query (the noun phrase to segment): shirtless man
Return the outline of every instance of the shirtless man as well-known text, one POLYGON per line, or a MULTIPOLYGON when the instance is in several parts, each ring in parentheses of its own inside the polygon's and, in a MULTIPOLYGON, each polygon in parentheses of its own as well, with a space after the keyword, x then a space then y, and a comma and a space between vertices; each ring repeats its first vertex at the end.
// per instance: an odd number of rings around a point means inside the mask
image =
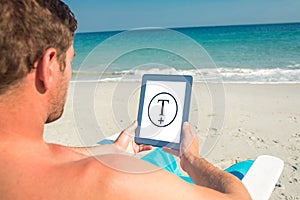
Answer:
MULTIPOLYGON (((164 170, 158 169, 148 163, 123 154, 107 154, 95 158, 63 146, 44 143, 43 138, 44 123, 49 123, 57 119, 62 115, 69 81, 71 76, 71 61, 75 54, 73 47, 73 38, 77 23, 72 13, 66 5, 58 0, 1 0, 0 9, 0 149, 0 199, 144 199, 246 199, 250 199, 249 194, 239 180, 233 176, 218 169, 199 156, 198 149, 198 142, 190 125, 185 123, 183 127, 184 139, 179 153, 166 148, 169 153, 180 154, 180 166, 186 171, 197 185, 192 185, 164 170), (149 173, 129 173, 131 170, 149 173)), ((128 135, 134 133, 136 126, 136 122, 127 129, 121 133, 115 143, 98 147, 98 151, 110 149, 117 151, 125 150, 134 145, 131 151, 136 153, 151 148, 147 146, 140 146, 134 143, 128 135)))

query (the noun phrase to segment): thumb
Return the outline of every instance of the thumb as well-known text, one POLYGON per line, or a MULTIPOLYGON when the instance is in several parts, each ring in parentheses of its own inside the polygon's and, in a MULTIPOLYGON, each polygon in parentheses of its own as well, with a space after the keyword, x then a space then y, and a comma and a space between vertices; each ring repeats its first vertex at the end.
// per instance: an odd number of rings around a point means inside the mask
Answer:
POLYGON ((188 123, 186 121, 183 125, 183 139, 181 145, 180 153, 181 157, 182 155, 191 153, 195 155, 199 155, 199 144, 198 139, 194 131, 192 126, 188 123))
POLYGON ((137 127, 137 122, 135 119, 132 124, 123 131, 125 134, 131 137, 134 137, 135 135, 135 131, 137 127))

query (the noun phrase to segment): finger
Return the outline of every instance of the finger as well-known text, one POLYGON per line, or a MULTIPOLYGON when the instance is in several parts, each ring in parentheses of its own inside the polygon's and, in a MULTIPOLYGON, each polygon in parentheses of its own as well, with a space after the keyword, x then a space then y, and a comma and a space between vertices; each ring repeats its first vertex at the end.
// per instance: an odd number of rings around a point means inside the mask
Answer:
POLYGON ((180 153, 179 155, 179 151, 169 148, 165 147, 162 148, 163 151, 171 154, 179 157, 180 153))
POLYGON ((135 135, 135 131, 137 127, 137 122, 135 119, 132 124, 123 131, 126 135, 133 137, 135 135))
POLYGON ((183 129, 184 138, 190 139, 194 137, 194 133, 193 132, 192 127, 188 122, 184 122, 182 129, 183 129))
POLYGON ((152 146, 150 145, 139 145, 139 152, 151 150, 152 148, 152 146))
POLYGON ((138 153, 143 151, 147 151, 152 149, 152 146, 150 145, 139 145, 135 143, 133 143, 133 146, 132 144, 134 151, 134 153, 138 153))
POLYGON ((195 133, 194 132, 193 128, 188 122, 184 122, 182 129, 183 135, 183 142, 184 146, 186 146, 191 143, 192 143, 192 142, 196 137, 195 133))
POLYGON ((187 122, 186 121, 183 125, 182 131, 183 133, 183 138, 182 143, 180 147, 180 152, 181 156, 187 153, 191 153, 197 155, 199 154, 199 148, 198 139, 194 131, 192 126, 187 122))

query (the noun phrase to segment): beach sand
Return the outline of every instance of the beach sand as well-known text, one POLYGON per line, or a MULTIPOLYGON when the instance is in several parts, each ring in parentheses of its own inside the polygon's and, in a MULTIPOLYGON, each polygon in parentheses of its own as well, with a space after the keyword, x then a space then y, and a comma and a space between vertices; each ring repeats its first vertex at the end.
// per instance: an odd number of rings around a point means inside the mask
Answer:
MULTIPOLYGON (((257 84, 227 83, 223 85, 215 84, 208 85, 201 83, 195 83, 193 87, 193 94, 190 111, 190 122, 194 126, 202 146, 208 138, 213 138, 212 142, 201 148, 201 152, 205 153, 204 157, 217 166, 225 168, 237 161, 248 159, 254 159, 260 155, 266 154, 276 156, 284 160, 285 166, 279 181, 270 199, 300 199, 300 97, 300 84, 257 84)), ((71 83, 64 114, 61 119, 53 123, 46 125, 44 137, 45 141, 70 146, 79 146, 92 145, 106 137, 119 132, 127 127, 137 117, 140 83, 108 83, 78 83, 71 83)))

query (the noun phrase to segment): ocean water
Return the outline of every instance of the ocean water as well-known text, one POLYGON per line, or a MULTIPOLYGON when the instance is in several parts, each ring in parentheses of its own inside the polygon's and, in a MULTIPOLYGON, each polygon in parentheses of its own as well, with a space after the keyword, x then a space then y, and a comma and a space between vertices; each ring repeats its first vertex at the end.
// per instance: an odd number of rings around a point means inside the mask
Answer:
POLYGON ((147 73, 180 74, 189 74, 193 75, 195 81, 219 80, 226 82, 239 82, 262 83, 268 82, 275 83, 283 83, 300 82, 300 23, 285 24, 248 25, 230 26, 204 27, 177 28, 173 29, 152 28, 110 32, 82 33, 77 33, 75 37, 74 46, 76 52, 76 56, 73 60, 73 81, 107 81, 136 80, 140 78, 142 74, 147 73))

